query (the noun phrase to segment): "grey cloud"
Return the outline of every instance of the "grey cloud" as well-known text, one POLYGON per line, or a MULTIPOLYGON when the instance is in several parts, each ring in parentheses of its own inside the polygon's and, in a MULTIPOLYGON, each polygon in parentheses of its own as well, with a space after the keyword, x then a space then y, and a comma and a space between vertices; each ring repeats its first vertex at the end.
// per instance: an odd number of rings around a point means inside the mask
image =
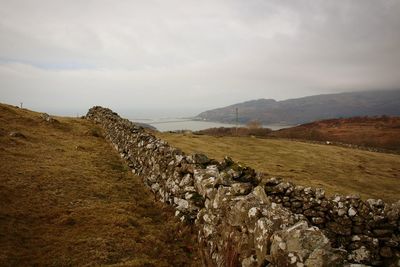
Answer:
POLYGON ((382 1, 371 0, 315 1, 302 0, 296 1, 279 0, 221 1, 110 1, 106 0, 90 1, 20 1, 0 1, 0 101, 17 103, 22 99, 38 109, 44 108, 65 110, 84 109, 93 104, 111 106, 126 110, 133 107, 137 110, 186 110, 191 113, 239 101, 262 97, 282 99, 320 93, 400 87, 398 71, 400 64, 400 2, 392 0, 382 1))

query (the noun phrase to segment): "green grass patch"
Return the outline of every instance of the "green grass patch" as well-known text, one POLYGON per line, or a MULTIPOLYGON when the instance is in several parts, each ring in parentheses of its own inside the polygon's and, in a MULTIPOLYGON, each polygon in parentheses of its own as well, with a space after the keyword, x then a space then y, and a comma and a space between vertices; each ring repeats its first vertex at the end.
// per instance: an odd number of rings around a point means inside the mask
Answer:
POLYGON ((400 191, 400 155, 372 152, 355 149, 277 139, 268 139, 245 137, 216 137, 204 135, 196 136, 188 134, 157 133, 157 136, 167 141, 172 145, 188 153, 204 153, 210 157, 220 160, 227 155, 234 159, 267 174, 267 176, 276 176, 281 177, 300 185, 326 188, 328 194, 359 194, 365 198, 381 198, 390 202, 399 200, 400 191))

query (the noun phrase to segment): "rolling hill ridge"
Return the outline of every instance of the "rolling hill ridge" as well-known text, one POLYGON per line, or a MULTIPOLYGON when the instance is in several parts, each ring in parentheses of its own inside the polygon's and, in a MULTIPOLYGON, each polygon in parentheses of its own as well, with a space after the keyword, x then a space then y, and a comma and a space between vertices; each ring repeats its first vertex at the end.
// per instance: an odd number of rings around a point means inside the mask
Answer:
POLYGON ((248 101, 232 105, 203 112, 196 116, 196 119, 229 123, 235 122, 236 118, 235 109, 238 108, 240 123, 247 123, 251 121, 256 120, 264 124, 272 124, 276 123, 291 124, 301 124, 319 120, 335 118, 345 118, 359 116, 381 116, 383 115, 396 116, 400 115, 400 89, 396 90, 383 90, 356 92, 333 94, 318 95, 280 101, 272 99, 261 99, 248 101))

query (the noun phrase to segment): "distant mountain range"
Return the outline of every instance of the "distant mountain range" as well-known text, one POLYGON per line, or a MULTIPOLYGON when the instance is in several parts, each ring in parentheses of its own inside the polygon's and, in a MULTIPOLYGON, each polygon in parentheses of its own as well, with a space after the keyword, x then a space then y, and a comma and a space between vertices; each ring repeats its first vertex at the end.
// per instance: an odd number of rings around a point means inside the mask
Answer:
POLYGON ((294 125, 325 119, 338 118, 345 118, 357 116, 378 116, 383 115, 396 116, 400 116, 400 89, 396 90, 383 90, 330 94, 318 95, 280 101, 272 99, 263 99, 253 100, 203 112, 196 116, 196 119, 219 122, 232 123, 236 122, 236 115, 235 111, 238 107, 239 123, 247 123, 251 121, 256 120, 264 124, 273 124, 278 123, 294 125))

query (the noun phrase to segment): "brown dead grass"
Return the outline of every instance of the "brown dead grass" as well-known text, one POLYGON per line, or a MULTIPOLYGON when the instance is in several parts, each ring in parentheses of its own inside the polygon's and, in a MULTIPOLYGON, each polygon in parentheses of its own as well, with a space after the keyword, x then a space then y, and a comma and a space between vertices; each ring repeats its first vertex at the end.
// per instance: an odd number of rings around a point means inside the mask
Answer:
POLYGON ((269 176, 276 176, 284 178, 300 185, 325 188, 329 194, 339 193, 344 194, 358 194, 365 198, 381 198, 390 202, 399 200, 400 192, 400 155, 372 152, 355 149, 285 140, 244 137, 217 137, 204 135, 157 133, 158 137, 167 141, 172 145, 179 148, 188 153, 203 153, 221 161, 226 154, 234 159, 265 173, 269 176))
POLYGON ((368 147, 379 148, 400 152, 400 117, 393 117, 384 116, 380 117, 358 117, 343 119, 336 119, 324 120, 301 125, 295 127, 283 129, 270 133, 269 136, 283 138, 289 138, 306 140, 327 141, 331 141, 368 147))
POLYGON ((132 175, 109 144, 101 136, 101 130, 88 121, 82 119, 56 118, 59 123, 49 123, 42 120, 39 113, 0 104, 0 266, 96 266, 101 265, 124 266, 198 266, 196 242, 191 228, 180 223, 173 215, 172 209, 157 202, 144 186, 140 178, 132 175), (25 138, 8 136, 12 130, 24 134, 25 138))

